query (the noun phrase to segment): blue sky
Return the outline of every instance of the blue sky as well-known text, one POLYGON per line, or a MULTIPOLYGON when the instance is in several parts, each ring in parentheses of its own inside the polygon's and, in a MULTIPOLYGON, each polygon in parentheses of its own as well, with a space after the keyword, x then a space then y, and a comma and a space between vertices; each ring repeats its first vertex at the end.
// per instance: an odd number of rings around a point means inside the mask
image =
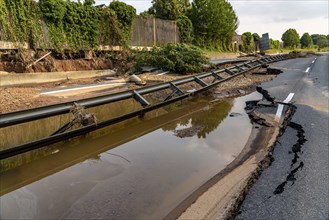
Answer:
MULTIPOLYGON (((329 34, 329 22, 328 18, 329 10, 329 0, 256 0, 229 0, 237 14, 239 18, 240 25, 239 23, 238 33, 241 34, 246 31, 255 32, 261 35, 263 33, 269 32, 271 38, 280 40, 283 32, 290 28, 295 28, 300 35, 301 36, 304 32, 324 34, 329 34)), ((120 0, 135 7, 138 13, 147 10, 151 5, 151 0, 120 0)), ((96 0, 96 4, 109 4, 112 0, 96 0)))

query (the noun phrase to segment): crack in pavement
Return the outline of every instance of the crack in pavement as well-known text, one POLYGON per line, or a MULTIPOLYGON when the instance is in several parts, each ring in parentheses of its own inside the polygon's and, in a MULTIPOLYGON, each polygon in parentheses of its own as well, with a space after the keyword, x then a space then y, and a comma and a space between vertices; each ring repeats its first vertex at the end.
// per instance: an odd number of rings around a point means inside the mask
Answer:
POLYGON ((298 171, 303 169, 304 165, 304 161, 300 161, 299 165, 294 169, 291 168, 297 163, 299 158, 299 154, 302 154, 301 148, 307 140, 305 137, 305 132, 302 126, 302 125, 290 121, 288 125, 288 126, 297 131, 297 139, 298 137, 297 143, 292 146, 292 151, 289 151, 289 154, 294 153, 294 156, 291 163, 290 169, 292 169, 288 174, 285 181, 278 185, 274 191, 273 194, 275 195, 283 193, 285 187, 288 182, 292 182, 291 186, 294 185, 295 181, 297 180, 295 176, 298 171))
MULTIPOLYGON (((275 195, 281 194, 285 189, 285 187, 288 182, 292 182, 291 187, 295 182, 297 180, 295 176, 299 170, 302 170, 304 166, 304 162, 300 161, 298 166, 293 169, 294 165, 299 161, 297 160, 301 157, 299 155, 303 153, 301 150, 303 146, 307 140, 305 137, 305 131, 302 125, 291 121, 292 118, 295 113, 297 108, 294 104, 288 103, 283 103, 275 100, 275 98, 270 95, 268 91, 260 87, 256 87, 257 92, 261 93, 263 96, 263 98, 272 103, 273 107, 277 103, 281 103, 284 105, 289 105, 292 109, 291 115, 287 119, 287 120, 283 122, 280 136, 282 136, 285 131, 287 127, 289 127, 297 131, 297 142, 292 147, 291 151, 287 152, 290 154, 294 154, 290 167, 290 171, 287 176, 284 182, 283 182, 277 186, 273 193, 275 195)), ((246 102, 245 110, 246 110, 252 122, 265 126, 269 126, 268 125, 266 118, 260 117, 256 117, 255 112, 259 105, 259 100, 250 101, 246 102)), ((275 159, 273 156, 273 151, 268 153, 269 163, 268 167, 273 163, 275 159)), ((271 198, 270 195, 267 199, 271 198)))
POLYGON ((293 151, 289 151, 289 154, 294 153, 294 157, 291 164, 291 169, 296 162, 297 162, 298 158, 299 158, 298 153, 301 153, 302 155, 301 149, 304 144, 307 140, 305 137, 305 132, 302 126, 301 125, 294 122, 291 122, 287 125, 290 127, 296 130, 297 131, 297 135, 298 139, 296 144, 293 145, 292 150, 293 151))
POLYGON ((273 104, 274 104, 274 100, 275 98, 270 96, 268 91, 258 86, 256 87, 256 91, 263 95, 263 96, 265 99, 273 104))
POLYGON ((273 194, 275 195, 283 193, 284 189, 285 189, 285 185, 290 181, 292 182, 291 186, 295 184, 294 183, 296 179, 295 175, 298 171, 298 170, 303 168, 304 164, 302 161, 301 161, 298 167, 297 167, 291 171, 290 172, 286 178, 286 181, 285 181, 277 186, 278 187, 274 190, 273 194))

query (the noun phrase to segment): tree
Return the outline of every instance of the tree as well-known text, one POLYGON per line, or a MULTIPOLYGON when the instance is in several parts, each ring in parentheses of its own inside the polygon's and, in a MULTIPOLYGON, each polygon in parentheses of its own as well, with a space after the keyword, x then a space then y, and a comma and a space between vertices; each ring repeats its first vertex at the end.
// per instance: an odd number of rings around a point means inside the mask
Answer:
POLYGON ((146 11, 144 11, 139 14, 140 16, 147 17, 155 17, 155 15, 150 13, 148 10, 146 11))
POLYGON ((57 24, 62 25, 61 23, 66 11, 65 3, 61 0, 41 0, 39 4, 44 17, 46 18, 46 20, 53 22, 57 24))
POLYGON ((232 40, 234 33, 237 28, 238 24, 238 19, 231 5, 228 1, 224 0, 193 0, 191 9, 187 11, 187 15, 190 19, 192 21, 195 39, 195 43, 200 46, 203 47, 213 48, 221 50, 225 50, 229 49, 232 45, 232 40))
POLYGON ((280 41, 278 40, 274 40, 270 38, 270 48, 273 49, 279 49, 280 47, 280 41))
POLYGON ((319 49, 324 48, 329 46, 329 43, 327 37, 324 35, 320 35, 317 40, 317 44, 319 48, 319 49))
POLYGON ((303 34, 300 40, 301 46, 303 48, 309 48, 312 44, 312 39, 310 35, 309 36, 309 32, 308 34, 307 32, 303 34))
POLYGON ((179 30, 181 41, 183 43, 191 43, 193 39, 193 28, 191 20, 188 17, 183 15, 184 16, 179 17, 179 20, 178 18, 177 23, 179 30))
POLYGON ((284 47, 291 48, 296 48, 299 44, 300 40, 299 35, 295 29, 290 28, 283 34, 281 39, 284 43, 284 47))
POLYGON ((311 36, 313 44, 316 45, 317 45, 317 40, 320 35, 318 34, 312 34, 311 36))
POLYGON ((312 33, 311 37, 314 45, 316 45, 320 48, 323 48, 329 46, 329 37, 328 37, 329 35, 325 36, 327 35, 313 34, 312 33))
POLYGON ((153 14, 158 18, 170 20, 176 20, 186 12, 190 6, 190 4, 189 0, 153 0, 152 2, 152 6, 148 11, 149 14, 153 14))
POLYGON ((85 6, 91 6, 95 4, 95 0, 85 0, 84 3, 85 6))
POLYGON ((136 16, 136 9, 132 6, 119 1, 112 1, 109 6, 109 8, 113 10, 115 13, 119 22, 119 25, 123 32, 125 37, 124 41, 128 41, 129 40, 128 38, 132 29, 133 22, 136 16))
POLYGON ((252 41, 253 37, 251 33, 252 32, 246 32, 242 34, 242 39, 245 51, 246 51, 250 52, 252 49, 252 41))
POLYGON ((253 33, 252 36, 254 44, 255 50, 256 52, 258 50, 259 46, 260 37, 257 33, 253 33))

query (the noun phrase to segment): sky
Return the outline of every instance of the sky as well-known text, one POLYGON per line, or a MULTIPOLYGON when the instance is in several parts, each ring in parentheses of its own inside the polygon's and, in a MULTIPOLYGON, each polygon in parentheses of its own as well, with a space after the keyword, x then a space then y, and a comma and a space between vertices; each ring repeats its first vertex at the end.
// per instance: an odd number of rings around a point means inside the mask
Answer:
MULTIPOLYGON (((251 0, 229 0, 233 7, 239 19, 239 25, 237 33, 241 34, 247 32, 257 33, 260 35, 264 33, 269 33, 270 37, 276 40, 280 40, 283 33, 290 28, 295 28, 301 37, 306 31, 310 34, 329 34, 329 0, 251 0)), ((120 0, 136 8, 138 14, 143 11, 147 10, 152 5, 150 0, 120 0)), ((109 4, 112 0, 96 0, 96 4, 109 4)))

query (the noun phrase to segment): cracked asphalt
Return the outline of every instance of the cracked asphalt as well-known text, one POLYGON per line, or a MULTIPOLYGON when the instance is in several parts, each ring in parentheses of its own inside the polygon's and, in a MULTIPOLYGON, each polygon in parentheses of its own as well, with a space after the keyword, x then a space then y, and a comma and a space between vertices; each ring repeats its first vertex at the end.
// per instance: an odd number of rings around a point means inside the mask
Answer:
POLYGON ((288 126, 285 132, 279 139, 273 153, 274 161, 271 166, 264 170, 259 178, 249 191, 241 207, 236 219, 294 219, 298 220, 309 219, 329 219, 329 141, 328 137, 329 131, 329 100, 328 85, 329 55, 313 58, 301 58, 278 62, 272 65, 283 69, 283 73, 272 81, 261 85, 264 89, 268 90, 270 94, 278 99, 283 100, 291 93, 295 93, 292 101, 297 108, 296 112, 293 116, 291 121, 302 126, 305 136, 306 142, 302 144, 301 150, 298 154, 297 162, 291 167, 294 156, 292 152, 293 146, 298 142, 297 130, 288 126), (274 193, 278 186, 286 181, 288 174, 295 170, 293 181, 287 181, 281 193, 274 193), (298 168, 302 161, 303 166, 298 168))

